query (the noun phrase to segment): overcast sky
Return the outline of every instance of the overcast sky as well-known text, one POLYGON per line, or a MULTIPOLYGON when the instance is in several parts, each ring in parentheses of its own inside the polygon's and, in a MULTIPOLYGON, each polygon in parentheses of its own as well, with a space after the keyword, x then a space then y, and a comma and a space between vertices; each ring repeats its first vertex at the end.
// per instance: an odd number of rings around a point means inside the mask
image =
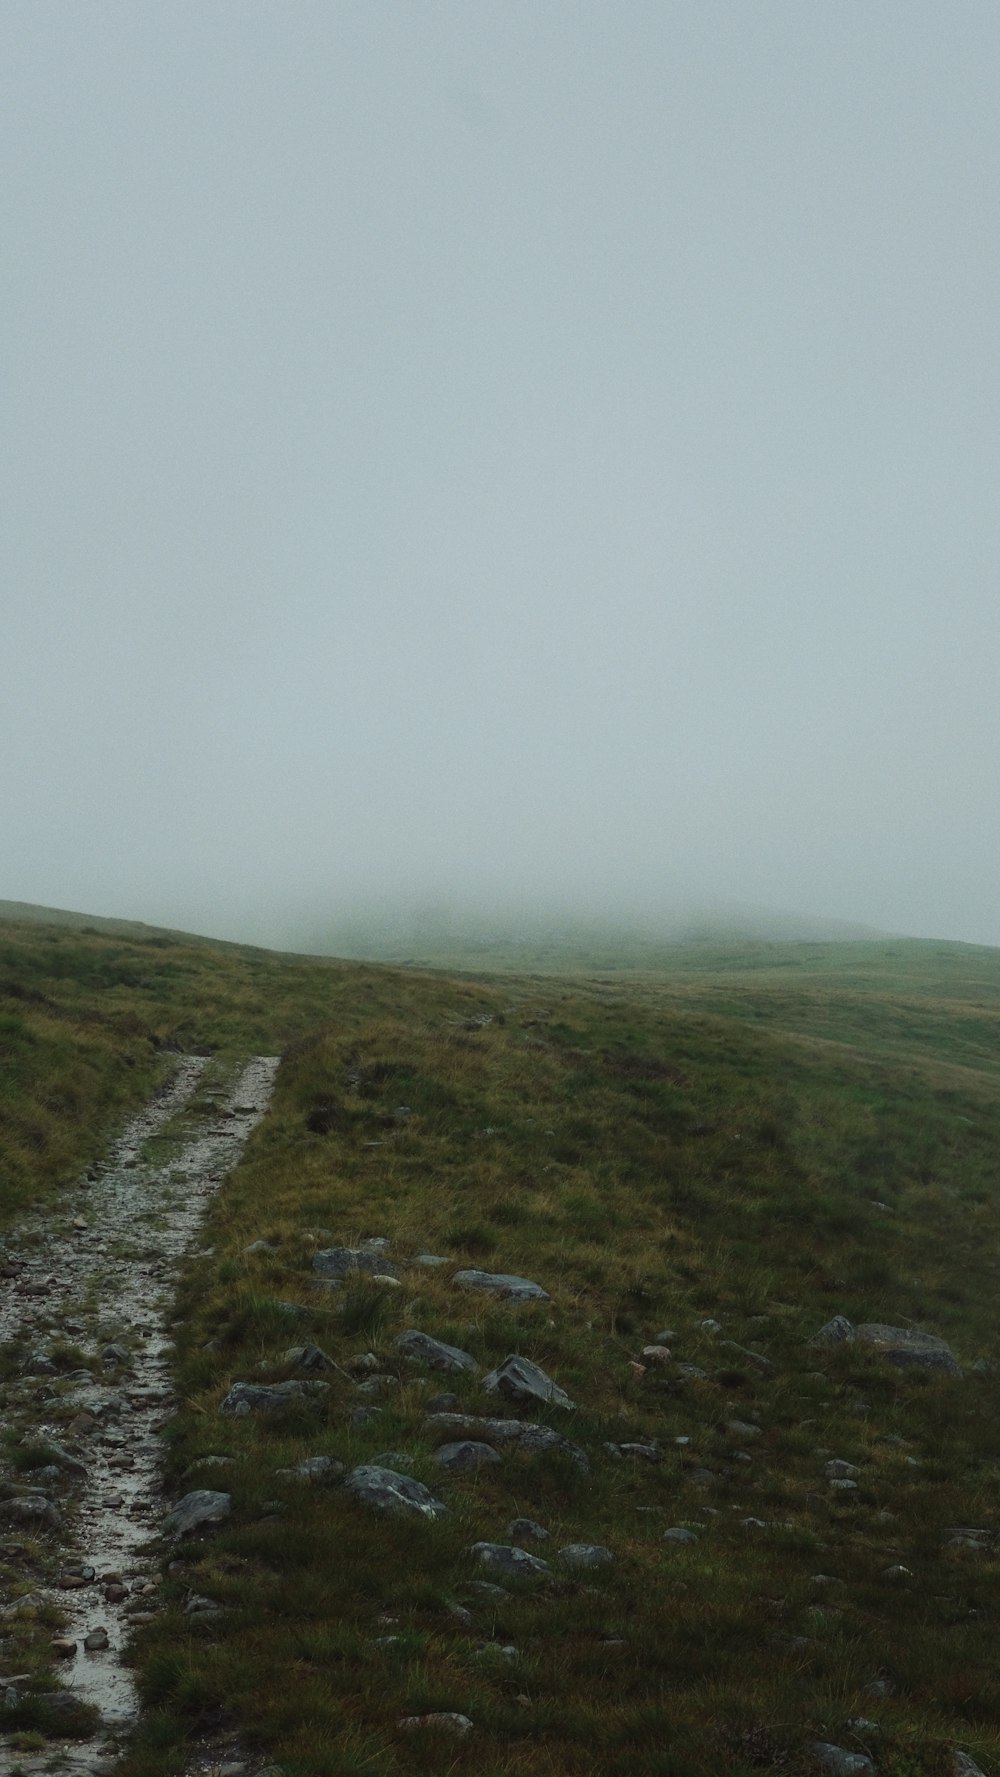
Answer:
POLYGON ((317 0, 5 0, 0 23, 4 500, 0 645, 0 895, 283 943, 297 919, 377 897, 498 904, 511 897, 653 910, 695 897, 853 919, 900 931, 1000 944, 1000 584, 999 7, 970 0, 317 0))

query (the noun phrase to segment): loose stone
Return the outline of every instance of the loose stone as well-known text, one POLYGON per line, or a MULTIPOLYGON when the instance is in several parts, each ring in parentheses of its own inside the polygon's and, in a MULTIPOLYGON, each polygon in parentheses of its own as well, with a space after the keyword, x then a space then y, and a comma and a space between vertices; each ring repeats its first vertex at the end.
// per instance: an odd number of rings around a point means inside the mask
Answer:
POLYGON ((444 1444, 434 1454, 434 1460, 442 1466, 454 1472, 473 1472, 484 1466, 500 1464, 501 1459, 496 1450, 489 1444, 472 1440, 463 1440, 444 1444))
POLYGON ((548 1563, 518 1547, 487 1542, 478 1542, 470 1547, 469 1552, 482 1567, 518 1578, 533 1578, 548 1572, 548 1563))
POLYGON ((559 1551, 560 1558, 569 1565, 578 1568, 593 1569, 607 1567, 613 1564, 614 1557, 606 1547, 595 1545, 573 1544, 562 1547, 559 1551))
POLYGON ((164 1528, 173 1533, 177 1539, 205 1529, 218 1526, 230 1516, 232 1507, 231 1494, 206 1490, 196 1490, 185 1495, 174 1509, 164 1518, 164 1528))
POLYGON ((472 1731, 473 1723, 470 1718, 458 1712, 443 1711, 400 1718, 397 1724, 398 1728, 407 1731, 422 1729, 438 1730, 462 1736, 472 1731))
POLYGON ((439 1371, 462 1371, 472 1373, 478 1372, 479 1365, 469 1353, 438 1340, 416 1329, 411 1329, 400 1334, 395 1341, 396 1348, 407 1358, 439 1371))
POLYGON ((514 1543, 520 1543, 527 1540, 539 1542, 549 1541, 550 1533, 539 1523, 529 1518, 522 1517, 513 1519, 506 1527, 505 1533, 514 1543))
POLYGON ((423 1484, 411 1477, 376 1465, 362 1465, 351 1471, 344 1484, 346 1490, 365 1504, 377 1510, 417 1514, 430 1519, 444 1515, 447 1509, 443 1502, 437 1500, 423 1484))
POLYGON ((460 1287, 497 1295, 500 1299, 513 1303, 519 1303, 533 1300, 550 1301, 549 1294, 536 1283, 514 1274, 492 1274, 476 1269, 455 1272, 452 1281, 460 1287))
POLYGON ((537 1403, 571 1409, 575 1405, 567 1394, 552 1381, 541 1368, 525 1358, 510 1354, 499 1366, 484 1377, 481 1385, 485 1392, 498 1393, 507 1399, 520 1403, 537 1403))
POLYGON ((366 1245, 360 1248, 333 1247, 317 1252, 312 1261, 314 1271, 322 1277, 339 1281, 353 1274, 364 1273, 371 1275, 391 1276, 396 1281, 395 1275, 380 1248, 366 1245))

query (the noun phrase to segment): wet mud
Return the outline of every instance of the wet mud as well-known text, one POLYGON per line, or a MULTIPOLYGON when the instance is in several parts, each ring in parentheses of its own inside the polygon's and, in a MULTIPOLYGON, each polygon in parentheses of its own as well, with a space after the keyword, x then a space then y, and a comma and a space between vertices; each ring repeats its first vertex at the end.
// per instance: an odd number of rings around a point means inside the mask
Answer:
MULTIPOLYGON (((163 1517, 159 1432, 173 1409, 169 1320, 178 1261, 193 1242, 211 1196, 237 1160, 270 1099, 278 1058, 256 1057, 228 1089, 203 1089, 190 1109, 207 1064, 198 1057, 183 1057, 170 1082, 118 1136, 96 1178, 74 1190, 66 1202, 7 1240, 0 1286, 0 1346, 17 1341, 24 1379, 8 1390, 8 1423, 14 1431, 59 1450, 51 1466, 23 1474, 24 1484, 41 1487, 62 1521, 61 1545, 42 1591, 65 1615, 60 1675, 81 1701, 96 1708, 111 1736, 134 1720, 138 1706, 132 1675, 121 1656, 131 1630, 157 1609, 157 1568, 140 1553, 163 1517), (164 1162, 148 1154, 149 1145, 186 1106, 190 1108, 179 1143, 164 1162), (98 1359, 96 1369, 46 1370, 54 1346, 68 1344, 98 1359)), ((0 1743, 0 1776, 19 1767, 27 1773, 49 1768, 53 1747, 44 1756, 14 1749, 7 1735, 0 1743)), ((65 1745, 66 1771, 95 1772, 95 1752, 65 1745)), ((15 1536, 16 1526, 4 1523, 0 1541, 15 1536)))

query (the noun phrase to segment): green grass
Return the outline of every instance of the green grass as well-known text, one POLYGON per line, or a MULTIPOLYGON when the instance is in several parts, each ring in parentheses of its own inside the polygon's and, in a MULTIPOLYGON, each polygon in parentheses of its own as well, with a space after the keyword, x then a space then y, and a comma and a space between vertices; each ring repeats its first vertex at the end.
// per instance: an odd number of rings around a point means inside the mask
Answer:
POLYGON ((104 1096, 92 1123, 65 1113, 58 1164, 22 1165, 21 1198, 51 1190, 156 1072, 165 1044, 284 1052, 273 1107, 210 1211, 206 1256, 192 1257, 180 1286, 176 1340, 182 1409, 164 1434, 169 1494, 209 1482, 185 1476, 202 1456, 225 1455, 234 1517, 212 1540, 166 1551, 165 1608, 134 1644, 147 1717, 122 1777, 168 1777, 198 1732, 236 1734, 291 1777, 470 1770, 480 1777, 573 1777, 599 1769, 636 1777, 807 1770, 811 1739, 862 1749, 848 1718, 876 1719, 878 1768, 893 1777, 945 1777, 953 1746, 1000 1770, 997 1551, 949 1547, 950 1526, 995 1524, 1000 1441, 996 1412, 997 1154, 1000 1149, 1000 954, 939 945, 729 946, 675 954, 663 970, 567 977, 451 977, 205 945, 22 925, 3 929, 3 975, 44 998, 14 1008, 70 1034, 104 1096), (579 1405, 543 1415, 589 1454, 589 1476, 562 1454, 517 1455, 470 1477, 443 1474, 424 1423, 427 1397, 453 1388, 468 1412, 501 1412, 470 1378, 428 1374, 399 1361, 393 1338, 414 1325, 467 1349, 485 1369, 516 1350, 544 1366, 579 1405), (309 1486, 279 1473, 306 1455, 331 1454, 349 1466, 397 1451, 450 1508, 436 1524, 372 1517, 335 1486, 309 1486), (888 1368, 858 1346, 818 1352, 808 1338, 831 1314, 924 1327, 948 1339, 967 1370, 961 1384, 888 1368), (287 1377, 285 1348, 310 1340, 330 1353, 329 1392, 277 1420, 223 1418, 217 1408, 232 1381, 287 1377), (549 1576, 496 1597, 478 1593, 467 1547, 525 1514, 549 1527, 549 1576), (389 1235, 403 1287, 358 1282, 339 1293, 319 1289, 310 1266, 316 1247, 389 1235), (515 1310, 454 1287, 452 1271, 467 1264, 520 1272, 543 1283, 552 1301, 515 1310), (476 1723, 466 1741, 398 1728, 402 1716, 460 1710, 476 1723), (554 1552, 572 1542, 604 1543, 616 1557, 609 1571, 573 1573, 554 1552), (860 1466, 857 1494, 831 1491, 822 1471, 831 1456, 860 1466), (669 1327, 672 1359, 641 1374, 633 1367, 644 1343, 669 1327), (370 1349, 390 1383, 360 1394, 352 1360, 370 1349), (663 1462, 613 1458, 606 1444, 656 1440, 663 1462), (182 1614, 189 1590, 216 1598, 226 1612, 200 1620, 182 1614), (118 1020, 136 1020, 134 1067, 117 1062, 118 1020), (673 1524, 697 1530, 690 1547, 662 1541, 673 1524), (407 1263, 422 1250, 448 1258, 440 1271, 407 1263), (727 1431, 728 1420, 760 1426, 760 1437, 727 1431), (351 1419, 361 1404, 381 1409, 368 1425, 351 1419))

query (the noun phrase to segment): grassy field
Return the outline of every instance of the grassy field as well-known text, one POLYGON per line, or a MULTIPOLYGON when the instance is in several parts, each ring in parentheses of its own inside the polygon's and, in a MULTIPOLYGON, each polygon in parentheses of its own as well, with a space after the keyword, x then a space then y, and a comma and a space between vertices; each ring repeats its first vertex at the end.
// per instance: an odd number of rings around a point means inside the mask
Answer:
POLYGON ((866 1753, 889 1777, 947 1777, 956 1747, 1000 1771, 1000 1680, 998 1676, 997 1159, 1000 1143, 1000 952, 933 944, 706 944, 660 957, 657 966, 451 975, 290 957, 181 939, 12 922, 0 927, 2 1218, 61 1189, 180 1048, 212 1048, 222 1064, 255 1050, 284 1054, 273 1107, 217 1201, 181 1287, 175 1335, 183 1405, 166 1434, 169 1495, 225 1477, 234 1517, 212 1540, 164 1550, 159 1612, 134 1645, 148 1716, 122 1777, 180 1773, 193 1738, 232 1735, 290 1777, 473 1771, 480 1777, 561 1777, 598 1771, 645 1777, 812 1770, 815 1740, 866 1753), (587 1470, 563 1450, 517 1452, 470 1475, 442 1471, 427 1400, 454 1390, 466 1415, 508 1414, 472 1375, 442 1376, 405 1362, 393 1340, 414 1327, 465 1349, 485 1371, 515 1351, 542 1365, 577 1405, 535 1413, 585 1453, 587 1470), (283 1472, 317 1454, 351 1467, 381 1458, 427 1484, 449 1509, 436 1521, 373 1515, 345 1493, 283 1472), (859 1345, 817 1349, 809 1338, 832 1315, 929 1330, 950 1342, 964 1379, 890 1366, 859 1345), (221 1416, 230 1384, 296 1376, 288 1350, 309 1342, 328 1353, 327 1393, 276 1418, 221 1416), (316 1249, 384 1236, 400 1281, 321 1288, 311 1264, 316 1249), (524 1545, 549 1564, 533 1581, 497 1581, 467 1552, 521 1516, 540 1521, 550 1539, 524 1545), (456 1268, 520 1272, 551 1297, 513 1310, 453 1284, 456 1268), (475 1724, 465 1737, 401 1720, 455 1710, 475 1724), (577 1543, 606 1547, 612 1564, 581 1571, 559 1552, 577 1543), (184 1615, 191 1592, 223 1604, 221 1615, 184 1615), (852 1464, 854 1487, 831 1485, 830 1460, 852 1464), (659 1459, 607 1447, 655 1444, 659 1459))

